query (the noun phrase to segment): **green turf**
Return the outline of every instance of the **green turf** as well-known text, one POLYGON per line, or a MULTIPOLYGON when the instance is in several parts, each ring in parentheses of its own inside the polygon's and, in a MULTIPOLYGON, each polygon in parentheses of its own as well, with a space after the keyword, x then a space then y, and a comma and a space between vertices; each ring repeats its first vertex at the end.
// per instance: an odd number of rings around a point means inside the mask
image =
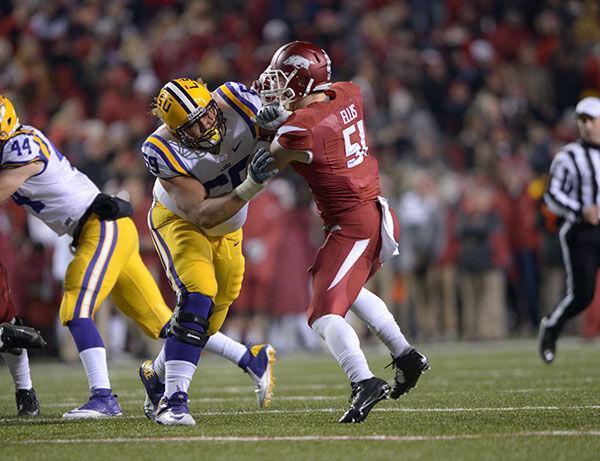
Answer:
MULTIPOLYGON (((112 382, 124 411, 124 417, 106 421, 64 422, 59 415, 87 399, 87 382, 80 365, 33 364, 34 386, 42 403, 43 417, 25 420, 14 417, 14 397, 6 368, 0 372, 0 388, 7 389, 0 397, 0 459, 57 460, 133 459, 200 460, 328 460, 349 459, 406 460, 410 459, 471 460, 491 459, 600 460, 600 343, 587 343, 576 340, 562 340, 557 364, 544 366, 536 355, 534 341, 521 341, 424 346, 422 350, 429 355, 432 368, 421 380, 417 389, 396 401, 383 401, 373 410, 365 423, 357 425, 341 425, 336 422, 346 408, 349 388, 341 371, 328 355, 288 355, 279 357, 275 369, 278 384, 270 411, 257 410, 249 378, 232 364, 214 356, 204 357, 191 389, 191 410, 199 425, 191 428, 170 428, 158 426, 145 419, 141 411, 143 393, 136 375, 136 364, 110 367, 112 382)), ((368 353, 373 372, 391 380, 391 369, 381 369, 388 362, 384 355, 368 353)))

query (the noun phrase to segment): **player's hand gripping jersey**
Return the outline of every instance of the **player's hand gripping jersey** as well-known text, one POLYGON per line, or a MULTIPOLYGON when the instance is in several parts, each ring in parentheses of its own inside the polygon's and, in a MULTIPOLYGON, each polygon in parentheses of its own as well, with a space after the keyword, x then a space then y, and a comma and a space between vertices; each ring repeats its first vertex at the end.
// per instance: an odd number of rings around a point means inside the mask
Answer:
MULTIPOLYGON (((241 84, 233 82, 229 82, 220 86, 212 95, 216 99, 225 119, 226 133, 218 147, 217 153, 182 146, 169 131, 166 125, 162 125, 148 137, 142 147, 142 151, 148 171, 157 178, 169 179, 178 176, 188 176, 196 179, 203 184, 210 198, 223 196, 235 189, 246 177, 249 158, 254 152, 258 142, 258 128, 253 121, 262 104, 258 95, 241 84)), ((225 222, 210 229, 202 229, 207 235, 216 236, 227 234, 241 228, 245 221, 247 213, 247 205, 234 216, 225 222)), ((153 192, 155 199, 178 216, 183 217, 183 213, 177 207, 160 182, 156 179, 153 192)))
POLYGON ((99 193, 98 188, 83 174, 73 167, 70 163, 39 130, 30 126, 22 125, 3 144, 0 160, 0 169, 16 168, 34 162, 43 162, 43 168, 41 172, 25 181, 13 195, 14 201, 18 204, 26 207, 28 211, 37 216, 59 235, 72 234, 80 219, 99 193))

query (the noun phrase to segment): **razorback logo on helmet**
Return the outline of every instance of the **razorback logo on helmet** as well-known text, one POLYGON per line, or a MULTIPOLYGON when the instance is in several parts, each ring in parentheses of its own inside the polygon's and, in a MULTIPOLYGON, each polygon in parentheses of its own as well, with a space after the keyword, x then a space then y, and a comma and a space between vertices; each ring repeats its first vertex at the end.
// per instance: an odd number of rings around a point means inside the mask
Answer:
POLYGON ((302 56, 296 55, 292 55, 283 61, 283 64, 291 66, 297 69, 303 68, 304 69, 309 69, 310 65, 315 63, 313 61, 308 59, 302 56))

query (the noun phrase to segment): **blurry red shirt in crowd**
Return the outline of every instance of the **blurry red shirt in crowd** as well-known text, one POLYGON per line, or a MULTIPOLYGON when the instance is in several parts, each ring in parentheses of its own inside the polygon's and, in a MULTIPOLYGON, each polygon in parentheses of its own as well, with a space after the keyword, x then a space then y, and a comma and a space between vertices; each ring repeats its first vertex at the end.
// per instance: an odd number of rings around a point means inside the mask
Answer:
POLYGON ((276 283, 284 283, 286 279, 280 266, 281 262, 279 256, 280 248, 283 244, 286 231, 286 213, 277 196, 267 189, 250 202, 247 220, 244 226, 244 235, 243 250, 245 258, 245 265, 244 282, 239 296, 234 305, 234 311, 250 311, 259 310, 263 312, 272 303, 271 296, 272 289, 276 283))

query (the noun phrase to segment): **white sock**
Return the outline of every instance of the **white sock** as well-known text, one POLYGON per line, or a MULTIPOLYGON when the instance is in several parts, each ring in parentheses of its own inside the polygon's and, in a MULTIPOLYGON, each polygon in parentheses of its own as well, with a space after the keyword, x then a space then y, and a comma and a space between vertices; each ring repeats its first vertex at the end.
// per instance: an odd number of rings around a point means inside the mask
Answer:
POLYGON ((355 331, 341 316, 330 314, 321 317, 314 321, 311 326, 315 332, 319 334, 348 377, 351 383, 355 383, 374 376, 370 370, 364 354, 360 348, 360 344, 359 339, 355 331))
POLYGON ((16 389, 24 389, 28 390, 32 388, 32 384, 29 365, 27 350, 23 349, 20 355, 15 355, 7 353, 3 353, 1 354, 5 361, 9 369, 16 389))
POLYGON ((369 328, 386 346, 395 358, 408 351, 412 347, 406 339, 388 308, 383 300, 368 290, 363 288, 360 292, 351 309, 351 311, 367 324, 369 328))
POLYGON ((88 381, 90 390, 101 388, 102 389, 111 389, 107 367, 106 356, 106 349, 102 347, 94 347, 83 350, 79 354, 80 358, 88 378, 88 381))
POLYGON ((194 374, 196 366, 190 362, 182 360, 171 360, 166 362, 165 367, 166 371, 165 388, 165 397, 169 398, 176 392, 187 392, 192 378, 194 374))
POLYGON ((152 365, 153 369, 161 383, 165 383, 165 348, 164 343, 158 355, 154 360, 152 365))
POLYGON ((204 349, 205 350, 221 356, 236 364, 241 360, 247 350, 246 346, 234 340, 222 333, 218 332, 209 337, 209 339, 204 349))

